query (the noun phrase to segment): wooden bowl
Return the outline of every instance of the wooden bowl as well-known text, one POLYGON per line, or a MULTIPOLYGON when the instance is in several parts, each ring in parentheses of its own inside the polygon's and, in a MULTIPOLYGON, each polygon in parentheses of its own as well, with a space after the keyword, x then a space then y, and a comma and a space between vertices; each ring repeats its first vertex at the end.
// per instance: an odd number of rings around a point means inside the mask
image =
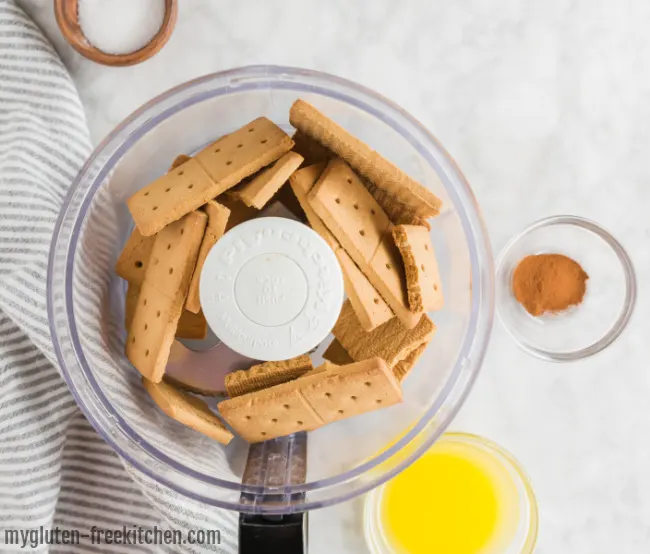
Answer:
POLYGON ((165 12, 162 24, 158 32, 149 43, 139 50, 125 54, 114 54, 103 52, 90 43, 84 34, 79 22, 78 11, 78 0, 54 0, 54 5, 56 20, 66 41, 78 52, 85 57, 98 63, 111 66, 125 66, 138 64, 148 59, 154 55, 165 45, 172 33, 177 19, 177 0, 165 0, 165 12))

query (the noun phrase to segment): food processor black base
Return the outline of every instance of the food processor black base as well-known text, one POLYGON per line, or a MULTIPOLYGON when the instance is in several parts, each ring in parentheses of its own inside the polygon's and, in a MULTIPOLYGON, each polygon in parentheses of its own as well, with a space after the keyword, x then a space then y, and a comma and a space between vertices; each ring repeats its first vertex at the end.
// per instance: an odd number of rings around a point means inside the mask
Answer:
POLYGON ((283 515, 266 515, 240 514, 239 535, 239 554, 276 554, 280 552, 288 554, 307 554, 307 531, 308 513, 302 513, 283 515))

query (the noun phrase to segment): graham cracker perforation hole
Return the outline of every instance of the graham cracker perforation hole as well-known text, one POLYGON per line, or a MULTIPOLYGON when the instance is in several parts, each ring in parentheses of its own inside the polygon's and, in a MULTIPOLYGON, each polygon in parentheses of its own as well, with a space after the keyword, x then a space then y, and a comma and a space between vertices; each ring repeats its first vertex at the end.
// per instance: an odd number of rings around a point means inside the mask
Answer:
POLYGON ((169 188, 166 188, 165 192, 168 193, 166 192, 170 192, 171 188, 172 187, 167 187, 169 188))
POLYGON ((420 266, 420 267, 423 272, 425 271, 425 267, 422 263, 420 266))
POLYGON ((252 127, 248 129, 249 134, 250 133, 254 131, 254 127, 252 127))
POLYGON ((139 269, 143 267, 143 262, 139 260, 138 260, 136 261, 135 262, 135 267, 139 269))
POLYGON ((365 236, 365 232, 364 230, 360 230, 359 233, 361 236, 365 236))
POLYGON ((145 356, 148 357, 150 353, 150 351, 148 348, 145 353, 145 356))
POLYGON ((279 421, 275 418, 274 418, 271 420, 273 423, 277 423, 279 421))
POLYGON ((386 263, 385 266, 386 264, 386 269, 390 270, 392 267, 390 263, 386 263))
POLYGON ((354 207, 354 209, 357 210, 359 209, 358 203, 357 205, 355 202, 354 207))
POLYGON ((237 148, 242 148, 243 147, 243 143, 242 145, 241 143, 237 145, 237 148))
POLYGON ((434 291, 438 291, 438 286, 439 285, 435 284, 433 286, 434 291))
POLYGON ((325 395, 325 397, 330 398, 331 398, 332 394, 328 392, 326 392, 325 395))
POLYGON ((179 177, 180 176, 184 175, 184 170, 180 170, 178 173, 179 177))
POLYGON ((155 211, 158 209, 158 206, 153 206, 152 210, 155 211))
POLYGON ((338 412, 340 414, 344 414, 344 410, 339 409, 338 412))
POLYGON ((289 408, 290 410, 290 405, 286 404, 285 403, 283 407, 288 410, 289 408))
POLYGON ((226 160, 226 165, 228 166, 232 164, 232 162, 233 161, 229 160, 227 162, 226 160))
POLYGON ((148 192, 150 191, 146 191, 144 194, 145 198, 147 195, 148 197, 150 193, 148 192))
POLYGON ((298 424, 296 425, 303 425, 303 423, 304 422, 300 421, 295 422, 298 424))
POLYGON ((169 274, 172 275, 174 270, 173 266, 172 268, 171 266, 169 269, 169 274))
POLYGON ((262 144, 264 144, 268 142, 268 140, 266 139, 264 139, 259 142, 262 144))
POLYGON ((371 387, 371 382, 370 382, 367 381, 363 384, 367 387, 371 387))
POLYGON ((220 148, 216 148, 214 151, 214 153, 218 153, 222 150, 220 148))
POLYGON ((335 201, 337 204, 340 204, 341 202, 340 198, 336 198, 335 201))
POLYGON ((376 211, 373 209, 370 210, 372 216, 376 215, 376 211))
POLYGON ((374 298, 374 302, 375 304, 379 304, 380 302, 379 298, 374 298))

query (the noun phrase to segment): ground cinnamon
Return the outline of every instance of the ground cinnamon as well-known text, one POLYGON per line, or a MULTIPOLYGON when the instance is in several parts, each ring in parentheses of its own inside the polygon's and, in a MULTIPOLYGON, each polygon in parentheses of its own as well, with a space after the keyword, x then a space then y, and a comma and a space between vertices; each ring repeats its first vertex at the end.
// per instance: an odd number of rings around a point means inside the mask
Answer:
POLYGON ((513 290, 515 297, 530 314, 537 317, 547 312, 556 313, 582 302, 586 289, 587 274, 575 260, 560 254, 540 254, 528 256, 521 260, 514 272, 513 279, 513 290))

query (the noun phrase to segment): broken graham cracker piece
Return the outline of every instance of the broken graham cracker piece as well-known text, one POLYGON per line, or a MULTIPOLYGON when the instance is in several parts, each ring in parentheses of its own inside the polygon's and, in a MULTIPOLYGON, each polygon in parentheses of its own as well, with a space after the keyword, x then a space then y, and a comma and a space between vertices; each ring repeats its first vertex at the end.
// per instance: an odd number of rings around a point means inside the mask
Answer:
POLYGON ((261 213, 256 208, 247 206, 239 199, 224 194, 217 198, 217 202, 224 206, 230 210, 230 215, 227 222, 225 232, 227 232, 234 227, 244 222, 256 217, 261 213))
POLYGON ((395 195, 386 190, 381 189, 365 180, 364 185, 384 210, 393 224, 410 224, 426 226, 430 230, 430 225, 426 219, 418 215, 415 209, 406 205, 397 199, 395 195))
POLYGON ((294 144, 293 151, 301 155, 305 159, 302 163, 302 168, 323 162, 328 162, 329 160, 338 156, 322 144, 300 131, 296 131, 292 137, 294 144))
POLYGON ((251 443, 259 442, 301 431, 313 430, 323 425, 322 421, 302 395, 297 384, 298 380, 223 401, 218 404, 219 411, 228 424, 245 440, 251 443))
POLYGON ((389 366, 393 367, 407 356, 424 342, 429 342, 437 329, 428 315, 424 314, 415 328, 411 329, 406 328, 396 317, 370 332, 364 331, 350 303, 345 301, 339 318, 332 331, 333 334, 354 361, 360 361, 374 357, 379 357, 385 360, 389 366))
POLYGON ((252 206, 258 209, 262 209, 268 202, 279 190, 300 165, 304 158, 295 152, 291 151, 285 154, 272 165, 258 173, 252 180, 242 185, 242 187, 236 191, 235 195, 239 198, 248 206, 252 206))
POLYGON ((399 225, 392 228, 392 235, 401 254, 405 270, 408 298, 411 311, 418 312, 442 309, 443 303, 442 287, 436 258, 428 230, 424 227, 411 225, 399 225))
POLYGON ((186 298, 192 274, 207 221, 207 214, 196 210, 167 226, 157 234, 132 321, 127 335, 126 354, 131 363, 150 381, 156 383, 161 381, 186 298))
MULTIPOLYGON (((183 309, 179 320, 175 335, 176 338, 181 338, 197 340, 203 340, 207 335, 207 322, 202 312, 195 314, 183 309)), ((125 300, 125 329, 128 331, 134 316, 141 288, 129 282, 125 300)))
POLYGON ((439 214, 442 204, 441 200, 433 193, 337 124, 308 103, 299 99, 292 105, 289 116, 290 122, 295 128, 322 144, 344 159, 358 172, 376 186, 389 192, 398 200, 414 210, 419 217, 428 218, 439 214))
POLYGON ((414 367, 421 355, 427 348, 429 341, 426 341, 421 344, 410 353, 407 357, 396 364, 393 368, 393 372, 397 380, 401 383, 414 367))
POLYGON ((239 370, 225 376, 225 383, 227 392, 230 397, 235 397, 297 379, 306 373, 314 369, 310 357, 305 354, 288 360, 276 362, 266 362, 253 366, 246 370, 239 370))
POLYGON ((392 225, 386 214, 365 187, 354 171, 343 160, 337 159, 331 161, 308 196, 309 204, 342 246, 397 317, 409 328, 413 328, 419 322, 420 314, 412 313, 409 307, 403 265, 390 233, 392 225))
POLYGON ((323 358, 328 361, 336 365, 343 365, 351 363, 354 363, 354 361, 347 351, 335 337, 323 354, 323 358))
POLYGON ((211 249, 214 245, 224 234, 231 211, 229 209, 215 201, 211 200, 206 203, 203 208, 208 217, 208 221, 202 241, 189 289, 185 307, 187 310, 196 314, 201 310, 199 288, 201 273, 205 260, 211 249))
POLYGON ((196 340, 202 340, 206 338, 208 326, 202 311, 194 313, 184 309, 179 320, 175 335, 176 338, 180 338, 196 340))
POLYGON ((202 150, 194 157, 172 171, 156 180, 136 193, 127 200, 128 207, 139 230, 145 237, 154 234, 167 225, 201 206, 267 165, 273 162, 291 149, 293 143, 287 134, 266 118, 259 118, 238 130, 218 140, 202 150))
POLYGON ((218 407, 221 414, 234 430, 250 443, 259 442, 305 430, 312 430, 329 423, 399 403, 402 399, 401 389, 391 370, 383 360, 376 358, 344 366, 327 365, 326 369, 274 387, 251 393, 221 402, 218 407))
POLYGON ((336 255, 343 272, 345 290, 364 330, 370 331, 394 317, 394 313, 380 294, 343 248, 336 251, 336 255))
POLYGON ((116 263, 115 270, 117 275, 129 282, 139 286, 143 281, 150 255, 156 237, 145 237, 135 228, 126 243, 116 263))
POLYGON ((369 331, 380 325, 395 315, 385 301, 339 243, 310 205, 307 198, 310 191, 324 170, 325 164, 318 164, 300 169, 290 177, 290 185, 302 207, 312 228, 323 238, 334 251, 336 255, 343 272, 345 288, 347 294, 364 328, 369 331))
POLYGON ((143 377, 142 381, 145 388, 155 403, 166 415, 188 427, 225 445, 232 441, 233 435, 216 415, 212 412, 204 401, 177 389, 165 382, 153 383, 143 377))

